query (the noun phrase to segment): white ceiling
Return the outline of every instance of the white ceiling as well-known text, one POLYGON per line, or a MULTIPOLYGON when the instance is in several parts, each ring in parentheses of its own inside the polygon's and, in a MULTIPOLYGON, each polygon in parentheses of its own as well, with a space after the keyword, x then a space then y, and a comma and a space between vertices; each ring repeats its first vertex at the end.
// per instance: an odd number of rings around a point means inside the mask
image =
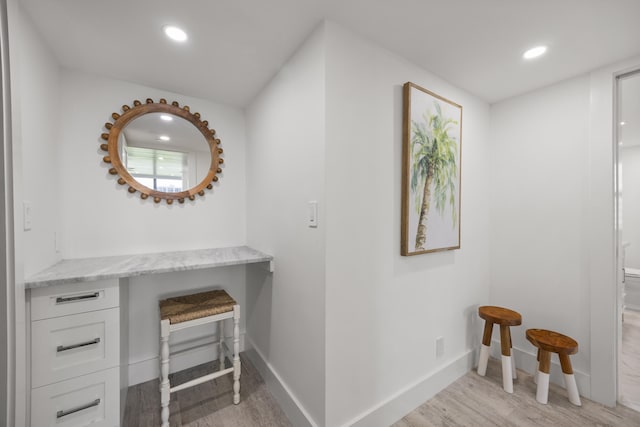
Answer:
POLYGON ((205 138, 199 130, 190 122, 178 116, 167 114, 174 119, 170 121, 161 120, 161 116, 168 115, 164 113, 148 113, 138 117, 127 124, 123 130, 128 145, 136 147, 151 148, 170 151, 191 152, 205 152, 208 156, 209 146, 205 138), (161 135, 169 137, 168 141, 159 140, 161 135))
POLYGON ((117 78, 240 107, 247 105, 281 67, 300 44, 323 19, 333 20, 491 103, 640 54, 640 0, 262 0, 19 0, 63 66, 117 78), (191 37, 186 44, 180 45, 165 39, 160 29, 165 23, 184 27, 191 37), (523 50, 538 44, 547 44, 550 50, 545 57, 526 63, 521 57, 523 50))

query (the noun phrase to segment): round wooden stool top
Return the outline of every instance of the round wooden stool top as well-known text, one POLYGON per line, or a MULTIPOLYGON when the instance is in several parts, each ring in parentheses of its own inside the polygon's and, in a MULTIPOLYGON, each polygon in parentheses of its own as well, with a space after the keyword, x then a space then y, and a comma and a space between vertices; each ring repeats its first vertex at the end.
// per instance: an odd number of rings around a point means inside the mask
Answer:
POLYGON ((517 326, 522 324, 522 316, 517 312, 506 308, 494 306, 480 306, 478 311, 481 318, 492 323, 508 326, 517 326))
POLYGON ((553 331, 541 329, 528 329, 526 332, 526 337, 533 345, 543 350, 550 352, 567 355, 572 355, 578 353, 578 343, 572 338, 553 331))

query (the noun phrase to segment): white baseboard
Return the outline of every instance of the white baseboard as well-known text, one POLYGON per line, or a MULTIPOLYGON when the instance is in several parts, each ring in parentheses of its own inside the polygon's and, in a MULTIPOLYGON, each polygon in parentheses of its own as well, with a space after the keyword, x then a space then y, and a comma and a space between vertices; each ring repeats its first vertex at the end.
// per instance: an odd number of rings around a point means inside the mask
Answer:
MULTIPOLYGON (((170 369, 171 373, 179 371, 218 359, 218 354, 219 346, 211 341, 214 339, 206 339, 192 341, 188 343, 181 343, 171 346, 170 369), (187 350, 186 346, 193 347, 187 350)), ((129 367, 128 386, 131 386, 158 378, 159 376, 159 357, 153 357, 148 359, 133 362, 129 361, 129 367)), ((245 351, 245 333, 240 333, 240 351, 245 351)))
POLYGON ((384 401, 364 412, 343 425, 343 427, 349 426, 360 427, 385 427, 391 425, 434 396, 439 392, 471 370, 473 363, 473 351, 468 350, 449 363, 426 375, 392 395, 384 401))
MULTIPOLYGON (((537 368, 537 354, 514 347, 512 355, 515 360, 517 369, 525 371, 532 376, 537 368)), ((590 375, 574 369, 574 373, 578 389, 580 395, 588 399, 591 399, 591 384, 590 375)), ((559 362, 558 357, 552 355, 551 361, 550 378, 550 382, 564 388, 564 379, 559 362)), ((492 357, 499 359, 501 358, 501 352, 500 342, 492 339, 491 352, 492 357)))
POLYGON ((315 420, 311 417, 280 376, 265 358, 258 348, 251 342, 250 338, 246 338, 250 345, 251 349, 246 351, 245 354, 253 364, 262 377, 269 391, 274 397, 287 417, 294 426, 299 427, 317 427, 315 420))

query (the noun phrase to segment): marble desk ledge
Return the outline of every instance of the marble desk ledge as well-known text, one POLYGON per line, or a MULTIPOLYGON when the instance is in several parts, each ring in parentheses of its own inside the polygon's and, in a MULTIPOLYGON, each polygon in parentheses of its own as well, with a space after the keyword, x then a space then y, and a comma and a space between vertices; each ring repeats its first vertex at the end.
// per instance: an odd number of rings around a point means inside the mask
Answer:
POLYGON ((246 246, 232 247, 130 255, 64 260, 27 279, 24 284, 27 289, 44 287, 66 283, 73 283, 125 277, 133 277, 142 275, 191 270, 265 262, 273 263, 272 256, 246 246))

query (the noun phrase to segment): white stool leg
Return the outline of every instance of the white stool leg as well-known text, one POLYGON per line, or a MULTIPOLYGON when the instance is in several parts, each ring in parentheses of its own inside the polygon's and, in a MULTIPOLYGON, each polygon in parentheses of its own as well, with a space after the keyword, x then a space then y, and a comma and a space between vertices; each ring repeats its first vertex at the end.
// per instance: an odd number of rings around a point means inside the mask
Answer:
POLYGON ((512 358, 511 365, 512 363, 512 377, 514 380, 517 379, 517 375, 516 364, 515 356, 513 353, 513 348, 511 339, 511 335, 510 338, 510 346, 512 358))
POLYGON ((219 349, 219 369, 222 370, 225 368, 225 356, 223 342, 224 344, 224 320, 222 320, 218 322, 218 327, 219 349))
POLYGON ((490 348, 492 335, 493 323, 486 321, 485 322, 482 341, 479 358, 477 371, 480 376, 485 376, 486 374, 487 365, 490 352, 490 348))
POLYGON ((502 376, 503 380, 503 389, 508 393, 513 393, 513 373, 511 349, 511 344, 510 327, 506 325, 500 325, 501 345, 502 376))
POLYGON ((581 402, 578 391, 570 360, 568 355, 564 354, 559 354, 560 361, 562 370, 564 375, 565 383, 569 399, 571 403, 577 406, 581 406, 581 402))
POLYGON ((161 400, 161 417, 162 427, 169 427, 169 411, 170 393, 169 370, 169 343, 170 327, 169 320, 161 320, 160 328, 161 332, 161 382, 160 386, 161 400))
POLYGON ((502 363, 502 367, 503 389, 509 393, 513 393, 512 361, 512 357, 503 355, 501 357, 502 363))
POLYGON ((482 344, 480 349, 480 353, 479 358, 478 367, 477 371, 480 376, 485 376, 490 352, 490 346, 489 346, 482 344))
POLYGON ((565 384, 568 393, 569 401, 573 404, 577 406, 581 406, 581 402, 576 383, 574 374, 564 374, 565 384))
POLYGON ((513 343, 511 340, 511 331, 509 331, 509 347, 511 350, 511 376, 512 376, 514 380, 518 378, 518 373, 516 370, 516 357, 513 353, 513 343))
POLYGON ((234 327, 233 334, 234 346, 233 373, 234 383, 233 387, 234 391, 233 402, 235 404, 239 404, 240 400, 240 384, 241 364, 239 356, 239 336, 240 306, 235 304, 234 309, 234 327))
MULTIPOLYGON (((158 375, 159 383, 159 391, 161 394, 162 390, 162 380, 163 382, 162 375, 162 359, 161 354, 159 358, 158 357, 159 369, 159 377, 158 375)), ((160 352, 162 348, 162 339, 160 342, 160 352)))
POLYGON ((538 377, 536 399, 540 404, 547 404, 548 402, 549 377, 549 374, 538 370, 538 377))
POLYGON ((549 379, 550 365, 550 360, 551 354, 547 351, 539 349, 539 365, 537 377, 537 384, 536 399, 539 403, 543 404, 547 404, 548 400, 549 379))

